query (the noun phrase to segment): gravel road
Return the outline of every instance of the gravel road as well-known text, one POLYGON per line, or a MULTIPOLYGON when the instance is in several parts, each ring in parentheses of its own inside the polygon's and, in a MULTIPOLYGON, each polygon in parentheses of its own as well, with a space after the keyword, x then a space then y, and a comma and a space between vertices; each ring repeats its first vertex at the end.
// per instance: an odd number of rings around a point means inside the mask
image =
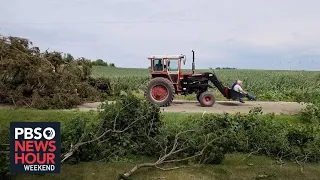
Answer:
MULTIPOLYGON (((235 101, 217 101, 213 107, 201 107, 197 101, 182 101, 176 100, 168 107, 162 107, 161 110, 165 112, 175 112, 198 113, 203 113, 204 111, 207 113, 218 113, 216 114, 228 113, 230 114, 239 112, 242 113, 248 113, 252 108, 257 107, 261 107, 264 113, 287 114, 295 114, 301 111, 305 106, 304 104, 300 104, 295 102, 268 102, 252 101, 254 102, 249 101, 243 104, 239 102, 235 101)), ((78 106, 77 109, 86 111, 91 110, 96 110, 100 103, 96 102, 97 103, 88 103, 78 106)))

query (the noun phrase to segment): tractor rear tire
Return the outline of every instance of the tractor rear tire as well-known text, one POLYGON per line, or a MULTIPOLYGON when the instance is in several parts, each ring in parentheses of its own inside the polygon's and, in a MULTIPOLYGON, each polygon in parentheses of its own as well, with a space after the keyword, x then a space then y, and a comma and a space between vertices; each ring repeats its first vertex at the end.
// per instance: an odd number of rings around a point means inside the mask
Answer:
POLYGON ((207 91, 203 92, 202 92, 199 97, 199 101, 201 105, 201 106, 206 107, 212 107, 215 103, 215 97, 211 92, 207 91))
POLYGON ((159 77, 157 78, 155 78, 150 81, 146 89, 144 94, 147 100, 153 104, 159 106, 159 107, 163 107, 170 106, 174 98, 175 90, 174 86, 171 81, 165 78, 159 77))

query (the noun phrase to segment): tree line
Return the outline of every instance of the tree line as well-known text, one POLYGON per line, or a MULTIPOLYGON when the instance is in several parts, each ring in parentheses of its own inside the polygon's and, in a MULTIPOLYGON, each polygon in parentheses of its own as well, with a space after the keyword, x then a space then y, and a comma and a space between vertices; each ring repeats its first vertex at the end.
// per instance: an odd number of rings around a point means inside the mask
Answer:
POLYGON ((222 69, 235 69, 237 68, 225 67, 218 67, 216 68, 217 70, 222 69))
MULTIPOLYGON (((108 63, 101 59, 98 59, 94 61, 89 60, 90 64, 93 66, 105 66, 116 67, 114 63, 108 63)), ((75 58, 69 53, 65 53, 63 57, 63 58, 66 62, 70 62, 75 60, 75 58)))

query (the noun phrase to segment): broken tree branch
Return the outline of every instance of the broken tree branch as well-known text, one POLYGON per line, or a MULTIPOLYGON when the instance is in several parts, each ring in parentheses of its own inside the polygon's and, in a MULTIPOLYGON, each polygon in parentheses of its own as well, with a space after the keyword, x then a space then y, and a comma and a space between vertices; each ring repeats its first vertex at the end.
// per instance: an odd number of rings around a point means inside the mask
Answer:
POLYGON ((134 173, 139 169, 142 168, 150 167, 155 168, 166 171, 169 170, 173 170, 178 169, 183 167, 184 166, 179 167, 165 168, 160 167, 160 165, 177 162, 181 162, 184 161, 203 155, 203 154, 207 147, 215 141, 227 135, 228 133, 223 134, 222 136, 218 137, 206 142, 203 148, 196 154, 195 155, 180 159, 176 159, 166 160, 169 158, 173 155, 177 153, 187 149, 188 147, 177 149, 178 145, 179 136, 182 134, 189 132, 193 132, 196 130, 189 130, 181 132, 180 132, 177 134, 175 136, 174 142, 170 151, 171 152, 166 153, 168 148, 167 145, 164 150, 164 155, 159 157, 159 158, 156 162, 152 163, 144 163, 135 165, 131 170, 122 175, 121 175, 119 179, 127 179, 134 173))
POLYGON ((120 111, 128 107, 133 103, 128 103, 127 105, 120 110, 118 112, 114 120, 113 126, 113 130, 111 127, 110 129, 106 129, 97 137, 91 140, 84 142, 81 141, 83 140, 79 140, 79 142, 74 145, 73 144, 69 145, 71 146, 68 152, 61 155, 62 161, 61 159, 61 163, 63 162, 73 155, 79 148, 79 147, 87 144, 92 143, 101 139, 107 134, 110 133, 122 133, 128 130, 137 122, 142 119, 146 117, 147 116, 143 116, 139 118, 137 118, 132 122, 125 127, 124 126, 122 130, 117 130, 116 128, 116 124, 120 111))

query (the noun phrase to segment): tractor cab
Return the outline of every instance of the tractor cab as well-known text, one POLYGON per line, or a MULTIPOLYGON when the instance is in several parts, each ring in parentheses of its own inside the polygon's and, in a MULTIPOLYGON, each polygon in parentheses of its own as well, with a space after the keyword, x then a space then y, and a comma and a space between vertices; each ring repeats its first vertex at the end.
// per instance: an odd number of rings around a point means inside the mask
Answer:
POLYGON ((183 55, 180 55, 176 56, 151 56, 148 58, 151 62, 151 70, 152 78, 161 77, 167 78, 168 79, 174 84, 178 84, 181 76, 182 75, 181 68, 182 61, 185 62, 185 56, 183 55))

